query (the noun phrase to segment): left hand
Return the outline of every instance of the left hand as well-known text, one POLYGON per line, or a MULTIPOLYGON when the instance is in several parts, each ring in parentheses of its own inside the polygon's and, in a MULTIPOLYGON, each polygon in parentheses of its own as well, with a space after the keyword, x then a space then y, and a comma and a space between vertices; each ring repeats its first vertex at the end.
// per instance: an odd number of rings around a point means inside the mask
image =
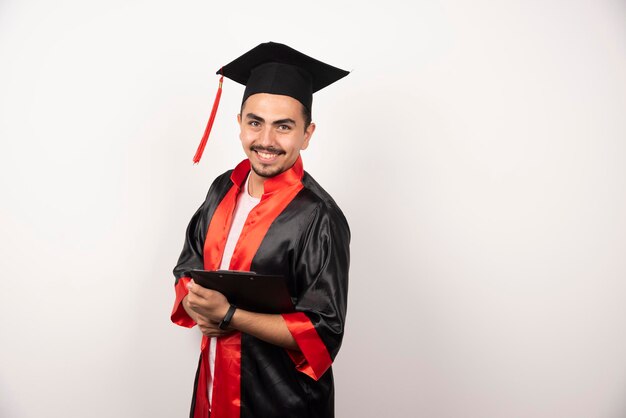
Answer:
POLYGON ((218 337, 223 336, 230 333, 234 331, 234 330, 230 328, 225 330, 219 329, 219 323, 210 321, 205 318, 198 315, 197 324, 203 335, 210 337, 218 337))
POLYGON ((230 304, 224 295, 216 291, 204 288, 191 280, 187 285, 187 286, 189 292, 187 297, 190 308, 197 313, 212 322, 217 323, 221 322, 230 307, 230 304))

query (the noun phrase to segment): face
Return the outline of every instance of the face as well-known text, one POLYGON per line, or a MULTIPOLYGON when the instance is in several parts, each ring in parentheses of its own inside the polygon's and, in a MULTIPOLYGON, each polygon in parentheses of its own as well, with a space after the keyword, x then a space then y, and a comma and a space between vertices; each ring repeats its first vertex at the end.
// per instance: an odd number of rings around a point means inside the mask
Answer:
POLYGON ((248 97, 238 118, 238 122, 240 126, 240 139, 245 152, 249 159, 254 173, 263 178, 273 177, 289 169, 295 163, 301 151, 307 148, 311 137, 315 129, 313 122, 305 129, 305 122, 303 114, 303 105, 297 100, 288 96, 260 93, 248 97))

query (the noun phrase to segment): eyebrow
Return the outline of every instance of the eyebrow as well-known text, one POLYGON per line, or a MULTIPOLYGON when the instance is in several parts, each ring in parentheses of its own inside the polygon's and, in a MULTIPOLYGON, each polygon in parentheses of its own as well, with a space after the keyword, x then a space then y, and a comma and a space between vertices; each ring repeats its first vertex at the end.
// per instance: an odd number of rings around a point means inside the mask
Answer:
MULTIPOLYGON (((280 119, 272 122, 272 125, 277 125, 290 124, 295 126, 296 125, 296 121, 290 118, 283 118, 285 119, 280 119)), ((265 119, 253 113, 247 113, 246 116, 247 119, 252 119, 262 123, 266 122, 265 121, 265 119)))

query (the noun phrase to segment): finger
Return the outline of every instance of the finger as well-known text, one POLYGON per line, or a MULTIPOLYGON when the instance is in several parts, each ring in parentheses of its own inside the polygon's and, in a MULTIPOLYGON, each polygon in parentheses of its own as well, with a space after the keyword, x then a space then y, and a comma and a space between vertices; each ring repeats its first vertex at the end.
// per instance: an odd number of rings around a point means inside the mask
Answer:
POLYGON ((195 294, 190 292, 187 297, 187 302, 191 308, 193 308, 197 307, 199 300, 198 296, 195 294))
POLYGON ((208 337, 220 337, 225 335, 230 332, 220 330, 218 331, 211 329, 205 329, 203 330, 201 329, 203 335, 207 336, 208 337))
POLYGON ((230 330, 223 330, 218 328, 213 325, 205 326, 207 325, 199 325, 199 327, 202 333, 207 336, 212 337, 216 337, 225 335, 231 332, 230 330))
POLYGON ((202 294, 199 290, 200 286, 196 285, 196 286, 192 288, 188 294, 188 300, 193 307, 197 307, 203 305, 207 299, 206 295, 202 294))
POLYGON ((214 298, 218 296, 224 296, 220 292, 210 289, 205 288, 195 283, 188 282, 188 287, 189 292, 194 294, 204 299, 214 298))
POLYGON ((225 331, 221 329, 218 322, 211 321, 211 320, 204 316, 199 315, 199 320, 197 323, 203 328, 208 330, 212 330, 216 332, 222 332, 225 331))
POLYGON ((199 291, 202 287, 196 284, 192 278, 187 284, 187 288, 190 294, 198 294, 199 291))
POLYGON ((188 287, 189 293, 197 296, 204 299, 208 299, 214 291, 205 288, 195 283, 191 285, 193 286, 188 287))
POLYGON ((219 329, 219 324, 213 322, 206 317, 202 315, 197 315, 199 316, 198 320, 198 324, 202 326, 202 327, 209 328, 219 329))

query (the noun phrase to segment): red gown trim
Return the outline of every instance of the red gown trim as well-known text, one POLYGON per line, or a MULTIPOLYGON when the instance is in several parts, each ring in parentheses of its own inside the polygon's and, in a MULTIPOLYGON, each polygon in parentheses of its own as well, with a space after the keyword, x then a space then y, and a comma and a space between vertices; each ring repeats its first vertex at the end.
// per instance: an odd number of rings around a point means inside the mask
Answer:
MULTIPOLYGON (((209 367, 209 350, 204 348, 201 352, 201 359, 199 369, 196 398, 196 402, 194 412, 194 418, 208 418, 210 415, 210 404, 208 399, 207 384, 210 372, 209 367), (198 398, 198 393, 203 393, 204 397, 198 398)), ((203 336, 203 342, 206 337, 203 336)))
MULTIPOLYGON (((204 411, 211 409, 213 415, 223 417, 239 416, 240 391, 236 387, 239 383, 237 379, 224 378, 224 369, 216 365, 222 363, 224 357, 229 357, 234 363, 227 366, 240 370, 240 344, 241 338, 240 333, 237 332, 219 339, 216 348, 216 364, 213 381, 213 406, 209 405, 207 382, 209 370, 208 359, 209 339, 203 335, 201 346, 201 368, 197 387, 194 418, 206 418, 207 416, 204 411), (229 340, 227 345, 220 344, 220 340, 229 340), (229 400, 236 404, 230 405, 229 400)), ((232 221, 232 217, 239 189, 240 182, 234 182, 235 184, 231 187, 218 206, 209 225, 203 249, 204 265, 204 270, 219 270, 221 260, 232 221)), ((245 170, 244 161, 232 172, 231 179, 239 178, 245 170)))
POLYGON ((171 319, 175 324, 186 327, 191 328, 196 324, 194 320, 189 316, 182 305, 182 301, 188 293, 187 284, 192 279, 188 277, 181 277, 177 282, 175 286, 175 300, 173 308, 171 315, 171 319))
POLYGON ((300 348, 301 352, 291 350, 287 350, 290 357, 296 365, 296 369, 317 381, 326 371, 331 366, 332 361, 325 345, 308 317, 302 312, 294 312, 296 313, 282 314, 289 330, 300 348))
MULTIPOLYGON (((254 257, 272 223, 294 198, 303 187, 301 180, 304 173, 300 156, 292 168, 264 182, 264 193, 259 203, 249 214, 233 253, 229 268, 233 270, 249 271, 254 257)), ((235 332, 227 336, 217 339, 216 360, 213 383, 213 392, 211 413, 222 418, 235 418, 240 416, 241 396, 241 333, 235 332)), ((230 175, 233 185, 219 204, 210 222, 204 248, 204 270, 215 270, 219 268, 231 224, 238 193, 250 169, 249 160, 243 160, 230 175)), ((200 418, 199 411, 204 411, 204 406, 208 406, 206 375, 198 384, 198 390, 196 394, 196 407, 193 418, 200 418)), ((208 351, 206 338, 203 337, 202 352, 208 351)))

